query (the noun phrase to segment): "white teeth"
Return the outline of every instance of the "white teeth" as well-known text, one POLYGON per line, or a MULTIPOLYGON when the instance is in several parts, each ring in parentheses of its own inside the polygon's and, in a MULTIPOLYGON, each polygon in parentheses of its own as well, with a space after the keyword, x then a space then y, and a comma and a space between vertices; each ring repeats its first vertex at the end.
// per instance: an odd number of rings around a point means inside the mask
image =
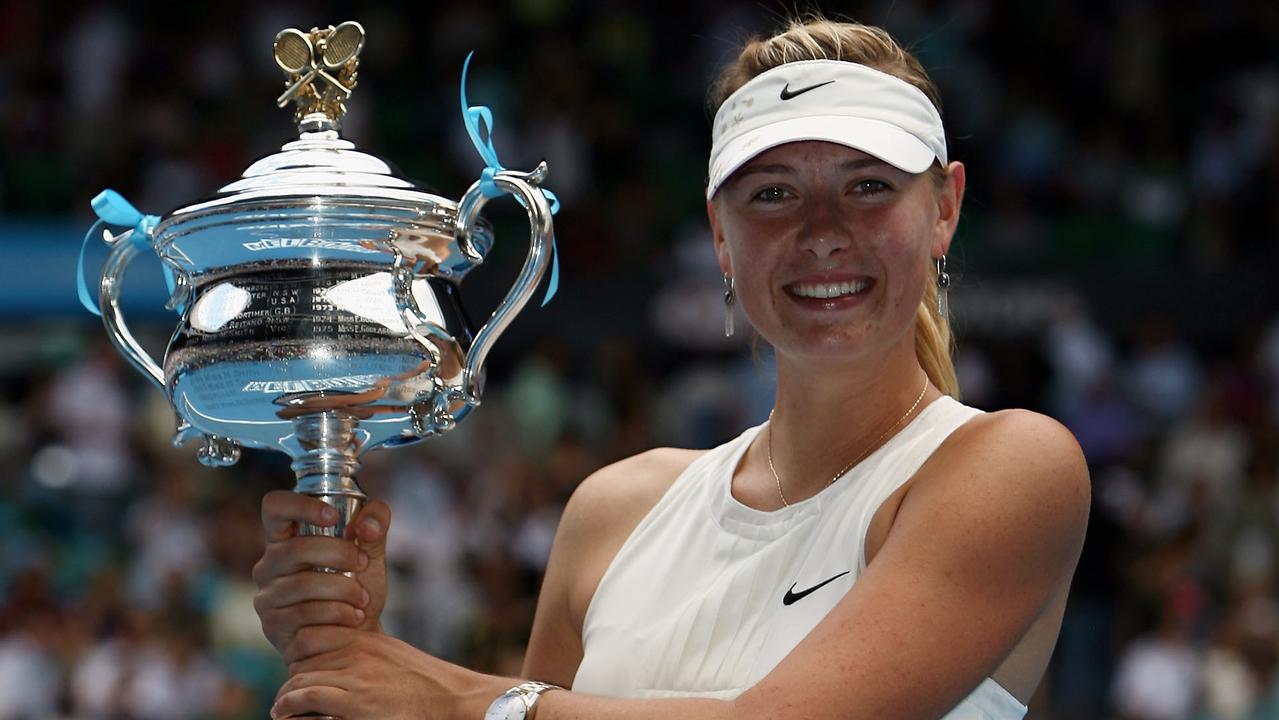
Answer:
POLYGON ((868 281, 849 281, 840 283, 796 284, 791 287, 791 292, 802 297, 825 299, 855 294, 864 290, 868 286, 868 281))

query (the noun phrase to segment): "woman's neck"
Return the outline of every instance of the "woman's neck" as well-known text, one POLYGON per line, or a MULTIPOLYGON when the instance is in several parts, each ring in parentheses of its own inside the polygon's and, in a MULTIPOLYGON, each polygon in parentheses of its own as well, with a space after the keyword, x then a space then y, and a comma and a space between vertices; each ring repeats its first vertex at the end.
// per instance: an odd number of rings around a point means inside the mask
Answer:
MULTIPOLYGON (((828 367, 820 371, 778 358, 778 386, 776 404, 771 422, 753 449, 767 461, 767 445, 771 438, 773 464, 788 502, 793 503, 818 493, 845 467, 866 457, 911 420, 940 392, 929 385, 912 347, 902 344, 892 352, 833 371, 828 367)), ((768 480, 775 480, 766 465, 763 470, 768 480)))

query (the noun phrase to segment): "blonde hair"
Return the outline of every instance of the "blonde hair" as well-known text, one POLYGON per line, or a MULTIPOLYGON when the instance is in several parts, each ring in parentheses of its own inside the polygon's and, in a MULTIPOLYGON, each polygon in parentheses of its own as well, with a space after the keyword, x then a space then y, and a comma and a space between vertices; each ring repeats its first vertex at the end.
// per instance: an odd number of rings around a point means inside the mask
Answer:
MULTIPOLYGON (((818 59, 839 60, 861 64, 897 77, 917 87, 926 94, 940 113, 941 105, 937 89, 916 57, 906 50, 882 28, 857 23, 832 21, 818 16, 805 20, 792 20, 782 32, 765 39, 755 38, 747 42, 735 61, 723 70, 711 89, 710 100, 712 114, 734 92, 757 75, 786 63, 818 59)), ((915 349, 917 358, 933 385, 946 394, 959 398, 959 388, 952 356, 955 346, 948 316, 937 311, 937 288, 934 282, 926 282, 924 295, 916 312, 915 325, 915 349)), ((928 172, 939 187, 946 179, 947 170, 935 161, 928 172)))

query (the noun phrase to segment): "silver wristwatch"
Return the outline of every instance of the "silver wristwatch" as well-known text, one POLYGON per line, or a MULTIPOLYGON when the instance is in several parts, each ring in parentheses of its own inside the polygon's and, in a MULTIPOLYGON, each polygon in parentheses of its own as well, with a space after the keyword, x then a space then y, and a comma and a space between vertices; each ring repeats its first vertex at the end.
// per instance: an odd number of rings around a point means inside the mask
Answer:
POLYGON ((536 712, 536 703, 542 693, 554 689, 564 689, 556 685, 534 681, 528 681, 514 687, 494 700, 485 713, 484 720, 534 720, 536 712))

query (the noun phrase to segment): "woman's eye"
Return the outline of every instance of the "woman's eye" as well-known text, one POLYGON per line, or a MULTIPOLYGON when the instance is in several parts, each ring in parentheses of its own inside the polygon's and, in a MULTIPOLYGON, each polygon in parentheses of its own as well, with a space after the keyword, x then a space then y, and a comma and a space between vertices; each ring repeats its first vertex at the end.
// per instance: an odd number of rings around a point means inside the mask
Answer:
POLYGON ((769 186, 760 190, 754 195, 752 199, 767 202, 777 202, 787 198, 787 192, 783 188, 776 186, 769 186))
POLYGON ((860 194, 867 195, 871 195, 890 190, 892 189, 888 184, 882 181, 874 179, 859 180, 855 185, 855 191, 860 194))

